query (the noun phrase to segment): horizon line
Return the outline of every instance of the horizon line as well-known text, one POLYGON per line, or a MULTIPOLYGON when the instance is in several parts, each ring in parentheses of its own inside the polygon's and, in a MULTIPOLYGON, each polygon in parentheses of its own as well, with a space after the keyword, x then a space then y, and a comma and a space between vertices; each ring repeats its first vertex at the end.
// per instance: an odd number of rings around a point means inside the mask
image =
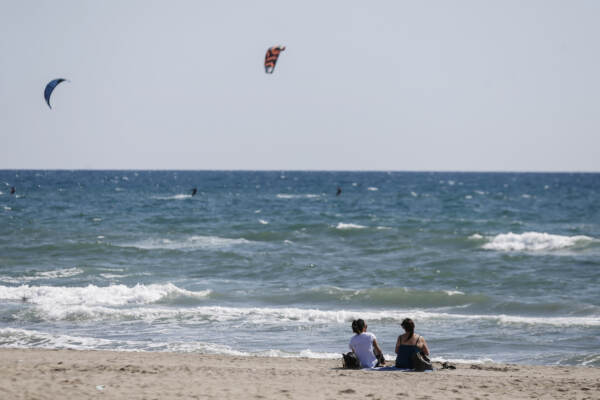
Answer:
POLYGON ((491 174, 496 173, 509 173, 570 174, 598 174, 600 171, 586 170, 563 170, 559 171, 545 170, 455 170, 451 169, 445 170, 407 170, 383 169, 379 170, 375 169, 359 169, 355 170, 351 169, 205 169, 149 168, 75 168, 0 168, 1 172, 8 171, 100 171, 137 171, 144 172, 157 171, 172 172, 240 172, 344 172, 367 173, 371 172, 386 173, 487 173, 491 174))

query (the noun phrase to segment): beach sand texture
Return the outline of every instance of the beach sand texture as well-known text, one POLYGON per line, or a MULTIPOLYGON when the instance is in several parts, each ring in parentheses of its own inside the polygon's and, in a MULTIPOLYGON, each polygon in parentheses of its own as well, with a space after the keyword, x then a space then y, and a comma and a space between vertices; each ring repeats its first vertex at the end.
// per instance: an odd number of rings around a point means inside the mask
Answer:
POLYGON ((349 370, 341 369, 341 361, 328 359, 246 357, 170 353, 18 349, 1 349, 0 354, 0 399, 8 399, 261 399, 530 399, 600 399, 600 368, 549 366, 532 366, 496 364, 458 364, 456 370, 438 370, 428 373, 349 370))

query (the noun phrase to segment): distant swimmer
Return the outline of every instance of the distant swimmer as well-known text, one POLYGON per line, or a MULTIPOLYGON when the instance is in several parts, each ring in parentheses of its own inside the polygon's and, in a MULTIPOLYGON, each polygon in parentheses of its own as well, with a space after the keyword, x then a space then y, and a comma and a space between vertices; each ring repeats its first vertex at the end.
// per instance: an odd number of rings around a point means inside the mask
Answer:
POLYGON ((195 196, 197 193, 197 188, 193 188, 191 196, 195 196))
POLYGON ((12 188, 11 186, 10 193, 11 195, 16 193, 16 190, 14 186, 12 188))
POLYGON ((342 191, 341 187, 338 186, 337 189, 336 196, 337 196, 341 195, 342 191))

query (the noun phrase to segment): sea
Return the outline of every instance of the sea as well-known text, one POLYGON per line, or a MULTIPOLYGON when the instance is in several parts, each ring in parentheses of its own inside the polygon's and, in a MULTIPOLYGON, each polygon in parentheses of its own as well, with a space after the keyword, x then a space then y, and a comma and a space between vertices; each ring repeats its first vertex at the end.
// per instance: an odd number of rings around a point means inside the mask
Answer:
POLYGON ((600 173, 514 173, 265 171, 1 170, 0 175, 0 348, 86 349, 284 357, 341 358, 352 335, 351 322, 362 317, 390 360, 404 317, 414 319, 417 333, 426 337, 433 360, 600 367, 600 173))

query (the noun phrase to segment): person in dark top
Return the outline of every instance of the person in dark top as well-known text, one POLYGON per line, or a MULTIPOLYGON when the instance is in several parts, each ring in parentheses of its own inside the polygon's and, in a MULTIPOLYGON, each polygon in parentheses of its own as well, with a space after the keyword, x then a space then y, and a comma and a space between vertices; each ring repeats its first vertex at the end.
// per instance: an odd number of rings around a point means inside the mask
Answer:
POLYGON ((193 188, 191 195, 191 196, 195 196, 197 193, 197 188, 193 188))
POLYGON ((337 189, 336 196, 337 196, 341 195, 342 191, 341 187, 338 186, 337 189))
POLYGON ((396 343, 395 352, 397 355, 395 366, 398 368, 413 368, 412 358, 412 354, 420 352, 428 356, 429 354, 429 350, 425 338, 414 333, 415 324, 412 319, 407 318, 402 321, 401 325, 405 332, 404 334, 399 336, 396 343))
POLYGON ((16 193, 16 190, 14 186, 12 188, 11 186, 10 193, 11 195, 16 193))

